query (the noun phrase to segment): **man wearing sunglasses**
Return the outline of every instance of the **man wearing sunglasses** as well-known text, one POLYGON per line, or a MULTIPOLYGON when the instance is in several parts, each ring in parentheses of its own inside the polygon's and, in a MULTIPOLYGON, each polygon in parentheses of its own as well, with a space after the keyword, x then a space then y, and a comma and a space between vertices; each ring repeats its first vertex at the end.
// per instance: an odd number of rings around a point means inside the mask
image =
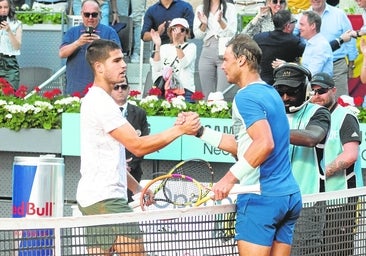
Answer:
MULTIPOLYGON (((275 81, 274 86, 276 88, 283 100, 290 126, 290 144, 289 152, 292 169, 295 178, 299 184, 302 195, 309 194, 315 194, 320 192, 319 165, 319 161, 316 154, 316 145, 324 141, 328 133, 330 125, 330 114, 327 108, 309 102, 308 87, 310 87, 309 81, 311 78, 311 74, 309 70, 295 63, 287 63, 275 69, 274 72, 275 81)), ((318 255, 321 244, 323 239, 322 234, 324 222, 319 221, 319 219, 313 216, 319 216, 319 212, 313 212, 318 210, 318 207, 311 208, 303 208, 301 215, 305 223, 312 225, 314 231, 305 233, 301 232, 295 232, 293 245, 291 255, 318 255)))
MULTIPOLYGON (((336 88, 333 78, 325 73, 318 73, 311 79, 311 87, 314 95, 311 100, 314 103, 328 108, 331 113, 331 123, 330 130, 324 145, 317 147, 318 156, 321 161, 321 177, 321 192, 325 192, 341 190, 363 186, 362 173, 359 158, 359 145, 361 141, 360 129, 357 117, 348 109, 337 104, 336 88)), ((325 238, 322 255, 353 255, 353 231, 355 227, 355 215, 357 198, 349 198, 347 203, 336 207, 333 205, 328 205, 326 212, 326 217, 324 233, 325 238)))
POLYGON ((90 43, 97 39, 106 39, 114 41, 120 45, 121 45, 119 37, 115 30, 112 27, 100 24, 100 6, 97 0, 85 0, 82 4, 82 10, 81 12, 83 24, 70 28, 65 34, 62 41, 59 51, 59 56, 62 58, 67 58, 66 63, 66 94, 78 94, 82 95, 87 85, 93 81, 93 76, 92 71, 88 63, 86 62, 85 57, 86 49, 90 43))
MULTIPOLYGON (((130 86, 129 88, 127 76, 125 82, 119 83, 121 84, 116 84, 111 92, 111 96, 120 108, 122 114, 133 127, 135 129, 138 136, 144 136, 150 133, 149 123, 147 121, 146 111, 143 109, 135 105, 128 102, 128 98, 130 91, 130 86)), ((130 152, 129 150, 125 149, 126 156, 127 162, 129 169, 130 174, 136 179, 136 181, 140 182, 143 173, 141 165, 142 159, 143 161, 143 156, 139 157, 130 152)), ((134 201, 132 200, 133 193, 128 189, 128 202, 134 201)))
POLYGON ((291 135, 290 140, 290 153, 293 171, 296 178, 300 186, 302 194, 311 194, 320 192, 320 188, 318 162, 315 152, 315 146, 326 139, 330 124, 330 114, 327 108, 314 104, 310 103, 308 97, 307 88, 312 74, 304 67, 294 63, 287 63, 274 70, 275 81, 274 86, 282 98, 284 103, 288 118, 290 122, 291 135))

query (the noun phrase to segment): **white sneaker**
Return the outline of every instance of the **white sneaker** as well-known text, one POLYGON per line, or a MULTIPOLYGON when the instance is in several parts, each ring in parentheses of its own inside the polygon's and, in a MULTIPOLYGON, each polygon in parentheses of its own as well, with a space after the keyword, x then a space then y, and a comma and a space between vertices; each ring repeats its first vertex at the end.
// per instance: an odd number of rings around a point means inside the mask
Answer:
POLYGON ((131 63, 139 63, 140 61, 140 56, 137 54, 132 54, 130 59, 131 63))

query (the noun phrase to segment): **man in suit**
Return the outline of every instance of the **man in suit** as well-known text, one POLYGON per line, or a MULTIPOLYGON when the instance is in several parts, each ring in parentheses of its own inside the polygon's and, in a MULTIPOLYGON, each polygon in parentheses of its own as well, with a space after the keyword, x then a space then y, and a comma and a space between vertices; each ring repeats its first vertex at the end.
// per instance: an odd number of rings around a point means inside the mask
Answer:
MULTIPOLYGON (((145 110, 139 107, 127 102, 128 97, 130 92, 130 88, 126 77, 126 81, 115 85, 112 91, 111 95, 120 108, 122 113, 122 114, 135 129, 138 136, 144 136, 149 134, 150 132, 149 124, 148 124, 145 110)), ((125 152, 128 165, 130 173, 138 182, 140 182, 143 172, 141 167, 141 163, 144 157, 137 157, 130 152, 126 148, 125 152)), ((132 192, 128 189, 128 200, 129 202, 133 201, 132 196, 132 192)))
POLYGON ((273 31, 262 32, 255 35, 253 38, 261 49, 263 54, 260 62, 261 70, 260 74, 262 79, 269 84, 273 86, 274 80, 272 62, 278 58, 287 62, 297 62, 302 55, 305 47, 300 38, 292 34, 297 20, 293 16, 289 10, 281 10, 273 15, 273 21, 275 28, 273 31))

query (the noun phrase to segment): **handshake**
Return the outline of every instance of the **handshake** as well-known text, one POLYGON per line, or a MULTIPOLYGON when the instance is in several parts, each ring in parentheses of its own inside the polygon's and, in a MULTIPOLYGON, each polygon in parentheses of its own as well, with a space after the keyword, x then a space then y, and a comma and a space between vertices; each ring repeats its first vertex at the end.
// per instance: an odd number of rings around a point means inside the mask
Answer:
POLYGON ((174 124, 176 126, 180 126, 183 130, 184 134, 191 135, 197 135, 198 132, 202 125, 201 125, 200 121, 199 116, 197 113, 193 112, 182 112, 180 113, 179 113, 176 120, 174 124))

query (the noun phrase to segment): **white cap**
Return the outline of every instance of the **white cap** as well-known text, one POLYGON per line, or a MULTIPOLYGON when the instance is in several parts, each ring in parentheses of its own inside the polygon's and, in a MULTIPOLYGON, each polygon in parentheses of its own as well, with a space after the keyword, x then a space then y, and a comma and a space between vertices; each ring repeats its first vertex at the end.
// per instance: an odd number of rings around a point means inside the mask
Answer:
POLYGON ((171 27, 176 25, 180 25, 188 29, 189 29, 189 25, 186 19, 182 18, 175 18, 170 22, 169 27, 171 27))
POLYGON ((208 101, 219 101, 224 100, 224 96, 222 92, 220 91, 216 91, 218 92, 213 92, 209 93, 208 98, 207 102, 208 101))

